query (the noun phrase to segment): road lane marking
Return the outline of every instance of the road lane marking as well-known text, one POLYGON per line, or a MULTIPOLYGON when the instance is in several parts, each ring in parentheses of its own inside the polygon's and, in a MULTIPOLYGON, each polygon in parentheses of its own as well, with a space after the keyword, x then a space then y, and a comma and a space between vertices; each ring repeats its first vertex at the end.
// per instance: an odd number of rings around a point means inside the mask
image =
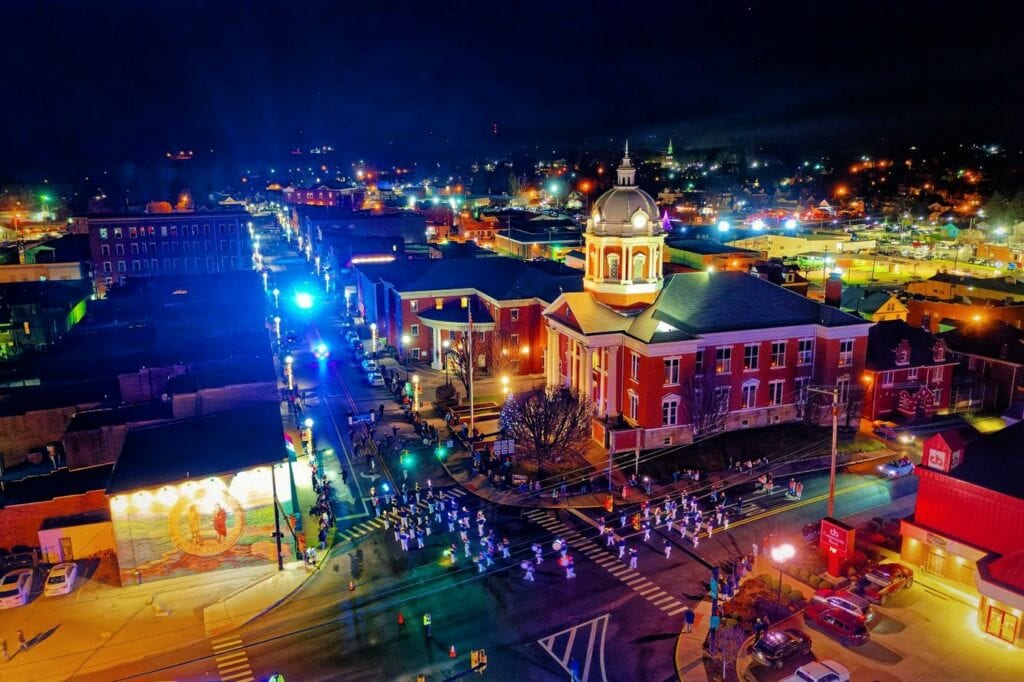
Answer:
POLYGON ((610 614, 605 614, 591 620, 553 634, 537 641, 566 673, 572 673, 569 663, 575 658, 578 662, 581 658, 584 662, 578 680, 582 682, 607 682, 604 654, 607 628, 610 614), (586 639, 585 648, 580 651, 581 656, 575 656, 573 651, 586 639), (597 664, 593 677, 592 670, 595 658, 595 651, 597 664), (577 638, 577 631, 583 636, 577 638))

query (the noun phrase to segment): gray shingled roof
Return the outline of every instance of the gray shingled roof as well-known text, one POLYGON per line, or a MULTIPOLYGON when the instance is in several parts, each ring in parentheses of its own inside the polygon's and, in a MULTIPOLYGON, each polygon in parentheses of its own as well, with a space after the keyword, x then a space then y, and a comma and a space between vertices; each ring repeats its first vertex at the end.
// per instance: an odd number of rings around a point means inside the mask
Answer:
POLYGON ((388 282, 400 292, 434 291, 452 289, 475 289, 497 300, 512 300, 536 297, 549 303, 553 301, 563 292, 582 291, 582 275, 579 270, 549 261, 534 262, 504 257, 474 259, 428 259, 386 264, 364 264, 356 267, 369 280, 388 282))
POLYGON ((812 300, 752 275, 738 272, 695 272, 676 274, 669 278, 654 305, 653 318, 689 334, 694 334, 806 324, 817 324, 828 327, 838 327, 866 323, 862 319, 812 300))

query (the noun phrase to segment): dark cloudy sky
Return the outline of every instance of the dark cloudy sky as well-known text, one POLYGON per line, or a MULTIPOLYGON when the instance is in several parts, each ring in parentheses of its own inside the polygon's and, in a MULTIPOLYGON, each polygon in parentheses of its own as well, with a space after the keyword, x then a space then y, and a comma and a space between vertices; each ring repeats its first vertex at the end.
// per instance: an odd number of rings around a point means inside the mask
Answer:
POLYGON ((82 1, 8 0, 0 3, 3 147, 0 176, 75 172, 86 165, 153 158, 172 148, 212 148, 238 162, 271 158, 293 145, 327 140, 349 155, 401 162, 517 150, 534 144, 570 146, 650 133, 674 133, 679 146, 751 141, 796 145, 802 142, 872 147, 878 140, 1003 141, 1020 136, 1022 49, 1016 18, 992 3, 890 2, 632 1, 374 2, 82 1))

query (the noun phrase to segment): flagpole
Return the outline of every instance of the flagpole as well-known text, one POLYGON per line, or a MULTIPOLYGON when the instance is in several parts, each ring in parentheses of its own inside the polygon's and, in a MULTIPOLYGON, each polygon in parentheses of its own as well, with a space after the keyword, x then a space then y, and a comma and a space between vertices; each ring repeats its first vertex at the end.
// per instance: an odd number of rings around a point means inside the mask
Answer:
MULTIPOLYGON (((469 335, 467 344, 468 358, 468 387, 470 407, 470 439, 474 435, 475 423, 474 390, 473 381, 474 367, 473 340, 472 299, 470 301, 468 312, 468 319, 469 335)), ((470 449, 472 453, 472 444, 470 449)))

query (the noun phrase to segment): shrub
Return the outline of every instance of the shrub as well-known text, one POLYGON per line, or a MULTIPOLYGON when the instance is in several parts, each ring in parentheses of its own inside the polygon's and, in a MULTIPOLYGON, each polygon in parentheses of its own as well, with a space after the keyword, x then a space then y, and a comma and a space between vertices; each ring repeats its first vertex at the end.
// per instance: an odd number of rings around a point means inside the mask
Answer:
POLYGON ((447 402, 455 399, 456 391, 454 384, 450 383, 442 384, 436 388, 435 395, 437 402, 447 402))

